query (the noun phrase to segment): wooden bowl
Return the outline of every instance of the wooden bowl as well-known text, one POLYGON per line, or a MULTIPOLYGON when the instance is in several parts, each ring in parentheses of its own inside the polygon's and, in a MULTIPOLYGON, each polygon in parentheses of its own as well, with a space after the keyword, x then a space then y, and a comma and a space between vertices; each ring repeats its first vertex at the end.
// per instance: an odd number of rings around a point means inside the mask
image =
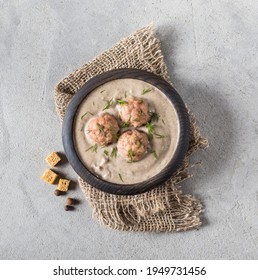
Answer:
POLYGON ((62 139, 65 152, 69 162, 77 174, 84 180, 92 186, 102 191, 113 194, 122 195, 133 195, 145 192, 157 187, 169 179, 180 166, 188 149, 190 136, 190 130, 189 117, 184 103, 179 95, 176 91, 170 84, 160 77, 151 73, 145 71, 134 69, 120 69, 116 70, 112 70, 96 76, 87 82, 72 98, 67 109, 64 119, 62 133, 62 139), (91 172, 86 167, 81 161, 76 151, 73 138, 74 130, 74 120, 79 106, 87 96, 90 93, 96 88, 110 81, 118 79, 124 79, 126 78, 141 80, 157 88, 164 93, 174 106, 179 122, 179 140, 174 155, 170 161, 162 171, 151 178, 143 182, 135 184, 117 184, 106 181, 98 177, 91 172))

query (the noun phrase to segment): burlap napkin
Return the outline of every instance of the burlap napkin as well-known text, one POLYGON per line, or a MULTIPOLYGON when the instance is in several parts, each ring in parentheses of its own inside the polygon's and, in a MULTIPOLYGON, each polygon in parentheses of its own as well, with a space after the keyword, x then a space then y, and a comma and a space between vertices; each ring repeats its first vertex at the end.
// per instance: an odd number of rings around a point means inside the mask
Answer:
MULTIPOLYGON (((100 223, 114 229, 126 231, 154 231, 158 232, 167 231, 181 231, 200 227, 201 223, 200 214, 202 210, 202 206, 201 202, 192 196, 184 194, 178 189, 178 184, 190 176, 189 169, 189 157, 193 152, 207 147, 208 143, 207 139, 201 137, 200 132, 193 115, 189 113, 191 125, 191 139, 189 149, 180 169, 165 183, 150 191, 139 195, 131 196, 122 196, 105 193, 91 186, 79 177, 79 184, 86 198, 93 210, 94 216, 98 219, 100 223)), ((137 31, 119 42, 111 48, 94 59, 73 72, 59 83, 55 89, 55 103, 57 112, 62 122, 69 101, 72 97, 83 85, 87 81, 98 74, 102 73, 109 70, 123 68, 135 68, 149 71, 160 76, 169 82, 170 80, 160 47, 160 43, 154 33, 153 26, 151 25, 137 31)))

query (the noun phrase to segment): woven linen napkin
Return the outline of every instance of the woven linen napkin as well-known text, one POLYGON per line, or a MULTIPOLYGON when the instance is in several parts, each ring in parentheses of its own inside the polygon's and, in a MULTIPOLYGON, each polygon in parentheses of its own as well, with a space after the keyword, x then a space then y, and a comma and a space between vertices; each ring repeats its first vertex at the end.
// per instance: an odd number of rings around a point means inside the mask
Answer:
MULTIPOLYGON (((113 229, 125 231, 153 231, 157 232, 170 231, 183 231, 195 228, 199 228, 201 224, 200 216, 202 211, 202 205, 200 201, 191 195, 184 194, 179 188, 178 184, 191 176, 189 172, 190 165, 189 160, 190 155, 195 151, 208 147, 208 141, 200 135, 199 128, 193 115, 189 112, 191 131, 191 136, 189 148, 186 156, 181 166, 171 178, 163 184, 152 190, 142 194, 130 196, 115 195, 106 193, 99 190, 88 184, 79 177, 79 183, 80 187, 93 210, 94 215, 102 225, 105 225, 113 229)), ((139 30, 122 40, 106 51, 76 70, 59 82, 55 88, 55 104, 57 113, 61 121, 62 121, 69 102, 75 93, 89 80, 93 77, 106 71, 114 69, 129 68, 134 68, 148 71, 160 76, 170 83, 168 72, 160 47, 160 43, 155 34, 153 26, 150 25, 139 30)))

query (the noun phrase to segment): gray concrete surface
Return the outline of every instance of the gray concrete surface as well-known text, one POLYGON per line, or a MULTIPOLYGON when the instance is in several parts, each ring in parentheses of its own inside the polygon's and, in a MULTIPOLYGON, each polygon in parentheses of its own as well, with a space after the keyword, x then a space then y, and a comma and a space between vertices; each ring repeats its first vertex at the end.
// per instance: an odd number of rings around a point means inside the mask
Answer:
MULTIPOLYGON (((258 16, 258 2, 250 0, 213 1, 197 0, 124 1, 32 0, 0 0, 0 162, 0 259, 7 259, 258 259, 258 169, 257 165, 258 109, 258 38, 257 34, 258 16), (43 184, 39 178, 46 167, 44 157, 52 150, 62 151, 61 127, 55 113, 52 90, 55 84, 71 71, 135 30, 151 22, 155 23, 173 82, 185 101, 197 116, 204 135, 210 139, 210 149, 193 157, 193 162, 202 160, 203 164, 193 169, 194 177, 183 184, 183 191, 194 194, 202 200, 206 208, 203 218, 204 224, 200 230, 173 234, 136 233, 118 232, 99 226, 96 220, 92 219, 91 209, 83 199, 82 193, 76 183, 70 194, 80 199, 81 203, 73 213, 63 211, 64 198, 53 196, 54 187, 43 184)), ((76 181, 76 175, 67 164, 58 169, 76 181)))

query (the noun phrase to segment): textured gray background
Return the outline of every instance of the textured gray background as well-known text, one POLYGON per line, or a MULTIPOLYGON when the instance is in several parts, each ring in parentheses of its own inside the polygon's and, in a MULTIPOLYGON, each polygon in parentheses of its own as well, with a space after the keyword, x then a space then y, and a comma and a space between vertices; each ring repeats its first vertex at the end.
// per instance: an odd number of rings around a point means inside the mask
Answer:
MULTIPOLYGON (((166 259, 253 259, 258 257, 258 169, 257 165, 258 103, 258 63, 257 59, 258 43, 257 29, 258 19, 258 2, 250 0, 212 1, 203 0, 125 1, 78 1, 0 0, 0 149, 0 185, 1 189, 0 204, 0 259, 8 259, 166 259), (91 210, 84 200, 78 185, 74 184, 74 188, 69 194, 82 200, 74 212, 63 211, 64 198, 52 195, 54 188, 43 183, 39 178, 46 167, 44 157, 52 150, 62 151, 61 127, 55 112, 52 92, 54 85, 66 75, 135 30, 151 22, 155 23, 172 80, 185 101, 197 116, 204 135, 210 139, 210 149, 193 157, 193 162, 202 160, 203 164, 193 169, 194 177, 183 184, 183 191, 194 194, 204 202, 206 209, 203 217, 204 225, 200 230, 174 234, 136 233, 118 232, 99 226, 96 220, 92 219, 91 210)), ((57 169, 76 181, 76 176, 67 164, 57 169)))

